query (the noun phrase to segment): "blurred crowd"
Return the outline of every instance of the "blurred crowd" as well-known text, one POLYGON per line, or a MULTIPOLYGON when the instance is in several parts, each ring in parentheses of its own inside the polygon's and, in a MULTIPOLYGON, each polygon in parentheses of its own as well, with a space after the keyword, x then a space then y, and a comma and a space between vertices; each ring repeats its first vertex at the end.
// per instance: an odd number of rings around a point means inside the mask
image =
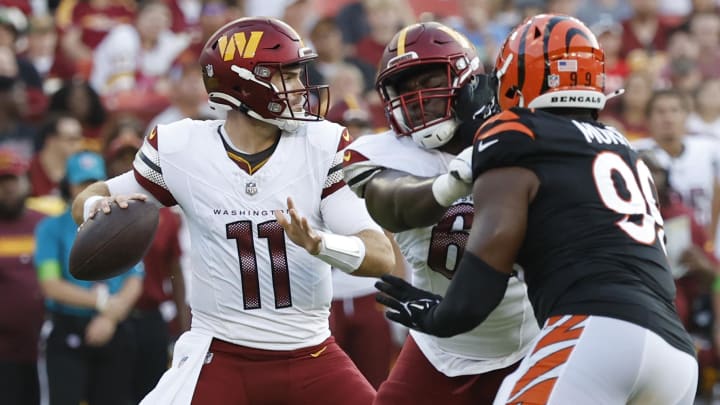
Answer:
MULTIPOLYGON (((546 11, 571 15, 582 19, 597 36, 606 53, 606 93, 625 88, 625 94, 611 99, 600 120, 621 130, 655 167, 658 196, 666 221, 667 250, 678 283, 677 305, 686 327, 695 337, 701 365, 700 399, 720 398, 720 318, 714 316, 720 309, 719 261, 720 179, 720 0, 711 0, 241 0, 1 0, 0 5, 0 301, 5 309, 26 307, 7 298, 23 296, 4 292, 19 288, 17 272, 32 262, 34 229, 11 227, 19 219, 13 196, 34 214, 29 222, 36 224, 42 216, 59 215, 66 211, 69 161, 81 151, 91 151, 103 158, 109 175, 127 170, 144 136, 155 126, 183 118, 214 119, 220 116, 209 108, 197 57, 207 37, 226 22, 249 14, 279 17, 294 27, 319 56, 308 72, 310 82, 330 84, 331 104, 325 118, 346 125, 354 137, 380 132, 387 127, 381 103, 374 87, 376 68, 385 45, 401 27, 419 21, 440 21, 464 34, 475 44, 488 73, 505 36, 527 16, 546 11)), ((172 302, 182 310, 162 310, 163 319, 175 334, 188 326, 181 302, 171 291, 180 288, 173 281, 175 255, 186 273, 191 267, 182 251, 189 249, 181 219, 170 212, 167 220, 172 226, 163 253, 144 270, 154 285, 120 321, 148 311, 160 311, 161 303, 172 302)), ((14 320, 0 315, 0 374, 6 361, 17 361, 11 346, 14 320)), ((29 298, 36 301, 47 291, 37 278, 25 281, 29 298)), ((47 316, 45 311, 28 311, 38 319, 24 317, 32 334, 47 316)), ((375 386, 382 380, 390 365, 381 364, 370 378, 375 386)), ((396 349, 386 350, 380 361, 389 362, 396 349)), ((100 303, 102 293, 92 290, 93 306, 100 303)), ((338 309, 349 301, 338 292, 338 309)), ((366 285, 361 288, 368 294, 373 289, 366 285)))

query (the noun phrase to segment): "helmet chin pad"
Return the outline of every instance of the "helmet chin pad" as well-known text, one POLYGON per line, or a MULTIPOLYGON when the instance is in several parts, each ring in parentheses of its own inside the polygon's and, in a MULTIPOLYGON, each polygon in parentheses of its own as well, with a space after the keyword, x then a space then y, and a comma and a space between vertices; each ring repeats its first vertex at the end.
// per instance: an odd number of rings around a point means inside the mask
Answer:
POLYGON ((452 138, 458 125, 457 121, 453 119, 449 119, 411 133, 411 135, 413 140, 419 145, 424 148, 429 149, 439 148, 449 142, 452 138))

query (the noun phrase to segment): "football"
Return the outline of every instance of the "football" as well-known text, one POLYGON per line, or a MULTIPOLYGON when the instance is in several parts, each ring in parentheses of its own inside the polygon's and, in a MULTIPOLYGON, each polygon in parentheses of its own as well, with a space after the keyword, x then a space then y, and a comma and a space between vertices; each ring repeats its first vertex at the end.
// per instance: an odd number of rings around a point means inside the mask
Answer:
POLYGON ((127 271, 140 262, 152 243, 159 221, 159 208, 154 204, 136 200, 130 200, 126 209, 119 208, 114 203, 110 214, 97 213, 93 219, 87 220, 79 230, 70 252, 69 263, 69 271, 76 279, 91 281, 101 280, 111 278, 127 271))

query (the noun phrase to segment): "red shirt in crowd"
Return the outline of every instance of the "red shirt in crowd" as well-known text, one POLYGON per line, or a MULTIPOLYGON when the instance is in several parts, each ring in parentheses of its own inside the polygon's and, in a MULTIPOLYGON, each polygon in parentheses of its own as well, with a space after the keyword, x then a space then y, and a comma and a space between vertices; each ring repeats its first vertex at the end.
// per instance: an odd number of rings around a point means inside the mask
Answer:
POLYGON ((135 7, 132 1, 114 1, 106 7, 98 8, 94 7, 90 1, 81 1, 77 2, 69 1, 67 3, 63 2, 58 8, 57 15, 58 25, 62 28, 73 26, 81 29, 81 41, 92 50, 101 42, 111 29, 120 24, 130 24, 134 23, 135 13, 135 7))
POLYGON ((643 49, 650 52, 663 52, 667 47, 668 40, 671 32, 674 26, 662 18, 659 18, 657 30, 652 40, 649 44, 642 43, 635 34, 632 28, 632 20, 626 20, 622 22, 623 31, 622 36, 622 46, 620 52, 621 58, 626 58, 631 51, 637 49, 643 49))
POLYGON ((52 181, 48 176, 41 164, 37 154, 31 159, 28 175, 32 189, 31 196, 35 197, 49 195, 59 195, 58 187, 58 183, 52 181))
POLYGON ((161 208, 158 228, 152 244, 143 261, 145 268, 145 274, 142 294, 136 304, 136 308, 143 310, 157 310, 161 303, 172 298, 169 279, 171 275, 171 265, 179 259, 181 252, 178 236, 180 225, 180 217, 169 208, 161 208))
POLYGON ((0 220, 0 309, 0 361, 35 362, 38 356, 38 343, 40 331, 44 318, 44 302, 33 261, 35 245, 34 238, 34 229, 44 215, 34 210, 26 209, 20 218, 12 221, 0 220))

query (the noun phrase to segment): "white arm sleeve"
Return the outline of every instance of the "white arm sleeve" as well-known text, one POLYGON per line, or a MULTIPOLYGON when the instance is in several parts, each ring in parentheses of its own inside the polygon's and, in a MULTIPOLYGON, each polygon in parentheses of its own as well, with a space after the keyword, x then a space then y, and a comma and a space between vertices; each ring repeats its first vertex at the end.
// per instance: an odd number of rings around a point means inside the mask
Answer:
POLYGON ((140 193, 147 196, 147 201, 161 207, 163 206, 154 196, 139 184, 135 178, 133 171, 131 170, 113 178, 107 180, 106 183, 109 189, 111 195, 140 193))
POLYGON ((326 225, 331 232, 342 235, 353 235, 365 230, 375 230, 382 233, 381 227, 375 223, 366 209, 365 202, 354 194, 348 186, 343 186, 332 194, 321 200, 321 214, 326 225))

